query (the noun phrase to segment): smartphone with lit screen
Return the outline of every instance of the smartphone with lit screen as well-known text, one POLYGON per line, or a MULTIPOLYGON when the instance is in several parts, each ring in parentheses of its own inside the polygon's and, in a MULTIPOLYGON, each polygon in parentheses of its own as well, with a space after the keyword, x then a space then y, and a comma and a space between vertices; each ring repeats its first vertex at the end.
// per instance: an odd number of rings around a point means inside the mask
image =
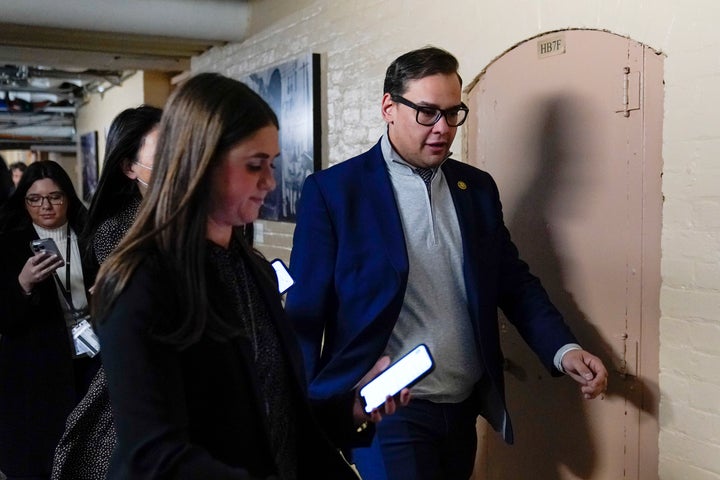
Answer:
POLYGON ((278 281, 278 290, 281 295, 285 293, 294 283, 294 281, 290 275, 287 267, 282 260, 278 258, 273 260, 270 262, 275 271, 278 281))
POLYGON ((428 347, 424 344, 420 344, 408 353, 395 362, 359 390, 359 394, 366 412, 370 413, 384 403, 387 396, 394 396, 404 388, 408 388, 420 381, 433 371, 435 364, 428 347))

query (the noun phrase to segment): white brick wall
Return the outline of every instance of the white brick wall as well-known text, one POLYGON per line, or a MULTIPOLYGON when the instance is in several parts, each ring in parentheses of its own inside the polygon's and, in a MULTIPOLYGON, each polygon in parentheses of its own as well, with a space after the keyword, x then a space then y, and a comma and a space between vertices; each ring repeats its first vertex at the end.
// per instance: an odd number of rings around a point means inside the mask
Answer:
MULTIPOLYGON (((720 480, 720 249, 720 64, 718 60, 720 4, 715 0, 627 0, 612 2, 605 0, 453 0, 442 2, 423 0, 319 0, 293 14, 293 0, 273 0, 273 15, 285 8, 290 14, 242 43, 215 49, 193 61, 193 71, 217 71, 239 76, 310 50, 322 54, 324 121, 323 168, 368 149, 383 130, 379 109, 384 69, 399 54, 430 43, 451 50, 461 61, 461 72, 466 84, 496 57, 515 44, 540 33, 561 28, 597 28, 628 36, 664 53, 666 90, 663 147, 664 166, 663 191, 666 200, 663 210, 660 379, 660 475, 665 480, 683 479, 720 480)), ((293 225, 264 222, 264 248, 268 256, 288 257, 293 225)), ((252 14, 262 16, 262 4, 252 14)), ((454 151, 461 152, 459 138, 454 151)))

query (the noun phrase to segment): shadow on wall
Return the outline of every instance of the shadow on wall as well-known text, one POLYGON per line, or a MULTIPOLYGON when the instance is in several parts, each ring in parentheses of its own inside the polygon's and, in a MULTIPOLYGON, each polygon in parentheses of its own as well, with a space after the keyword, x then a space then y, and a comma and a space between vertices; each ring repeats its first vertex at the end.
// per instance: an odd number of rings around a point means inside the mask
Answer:
MULTIPOLYGON (((539 276, 551 299, 563 315, 584 348, 602 359, 610 374, 608 400, 632 402, 638 410, 645 405, 657 405, 656 399, 648 399, 657 386, 645 384, 638 378, 622 373, 621 360, 591 322, 568 288, 568 259, 564 257, 562 239, 553 237, 554 231, 550 222, 562 218, 583 216, 582 206, 590 201, 586 193, 593 181, 582 151, 577 151, 572 136, 585 125, 586 116, 576 100, 564 97, 549 100, 540 110, 542 130, 534 133, 538 168, 522 193, 508 225, 522 258, 529 262, 532 272, 539 276)), ((588 402, 581 397, 578 385, 569 379, 550 380, 549 376, 506 319, 502 318, 503 349, 507 356, 506 373, 511 413, 518 441, 511 452, 501 445, 496 452, 505 457, 500 467, 496 465, 491 469, 502 478, 540 478, 544 480, 560 479, 562 470, 568 470, 580 478, 592 478, 597 469, 597 447, 588 422, 588 402), (533 457, 519 462, 504 461, 519 455, 533 457), (532 464, 532 472, 521 471, 532 464)), ((490 453, 489 462, 498 461, 490 453)))

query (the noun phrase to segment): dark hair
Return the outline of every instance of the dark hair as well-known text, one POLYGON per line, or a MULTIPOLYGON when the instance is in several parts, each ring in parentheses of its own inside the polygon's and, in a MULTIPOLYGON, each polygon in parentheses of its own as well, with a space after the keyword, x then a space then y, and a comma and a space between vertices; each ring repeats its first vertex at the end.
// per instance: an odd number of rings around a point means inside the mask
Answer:
MULTIPOLYGON (((136 108, 130 108, 123 111, 115 117, 110 126, 108 133, 102 171, 95 194, 90 205, 87 222, 83 237, 87 239, 93 235, 102 222, 115 215, 135 199, 142 196, 135 182, 124 173, 137 158, 137 155, 144 142, 145 137, 160 121, 163 110, 151 106, 143 105, 136 108)), ((87 248, 92 250, 92 242, 87 242, 87 248)))
POLYGON ((101 266, 93 299, 93 317, 100 320, 110 309, 137 267, 150 251, 157 251, 163 264, 169 268, 168 279, 174 281, 179 298, 186 300, 183 317, 157 335, 160 340, 182 348, 194 343, 206 331, 223 336, 237 333, 211 312, 205 273, 207 224, 210 208, 211 175, 225 153, 260 129, 270 125, 278 127, 277 117, 262 98, 241 82, 213 73, 201 73, 187 80, 169 98, 162 117, 153 173, 144 204, 133 226, 112 255, 101 266))
POLYGON ((391 63, 386 72, 384 84, 384 92, 393 95, 401 95, 405 93, 408 81, 421 79, 436 74, 456 74, 461 85, 462 80, 458 72, 459 64, 456 58, 448 52, 442 49, 429 46, 403 54, 391 63))
POLYGON ((31 218, 25 206, 25 197, 27 192, 36 181, 47 178, 55 182, 64 194, 68 202, 67 215, 71 228, 77 232, 82 231, 86 218, 87 210, 78 197, 70 178, 63 168, 56 162, 49 160, 32 162, 27 168, 18 184, 16 189, 7 201, 0 211, 0 231, 20 230, 24 228, 31 222, 31 218))
POLYGON ((12 193, 14 188, 14 184, 12 180, 12 175, 2 155, 0 155, 0 206, 9 198, 12 193))
POLYGON ((28 166, 24 163, 19 161, 18 162, 14 162, 10 164, 8 168, 9 168, 10 171, 15 170, 17 169, 23 171, 21 172, 25 172, 28 166))

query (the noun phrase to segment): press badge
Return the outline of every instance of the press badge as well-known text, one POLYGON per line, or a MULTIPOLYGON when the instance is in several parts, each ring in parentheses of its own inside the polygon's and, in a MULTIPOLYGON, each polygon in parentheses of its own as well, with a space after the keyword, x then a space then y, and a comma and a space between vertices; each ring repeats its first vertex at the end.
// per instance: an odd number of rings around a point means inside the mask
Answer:
POLYGON ((86 355, 93 358, 100 350, 99 340, 92 328, 86 317, 81 320, 75 325, 72 328, 72 337, 76 356, 86 355))

